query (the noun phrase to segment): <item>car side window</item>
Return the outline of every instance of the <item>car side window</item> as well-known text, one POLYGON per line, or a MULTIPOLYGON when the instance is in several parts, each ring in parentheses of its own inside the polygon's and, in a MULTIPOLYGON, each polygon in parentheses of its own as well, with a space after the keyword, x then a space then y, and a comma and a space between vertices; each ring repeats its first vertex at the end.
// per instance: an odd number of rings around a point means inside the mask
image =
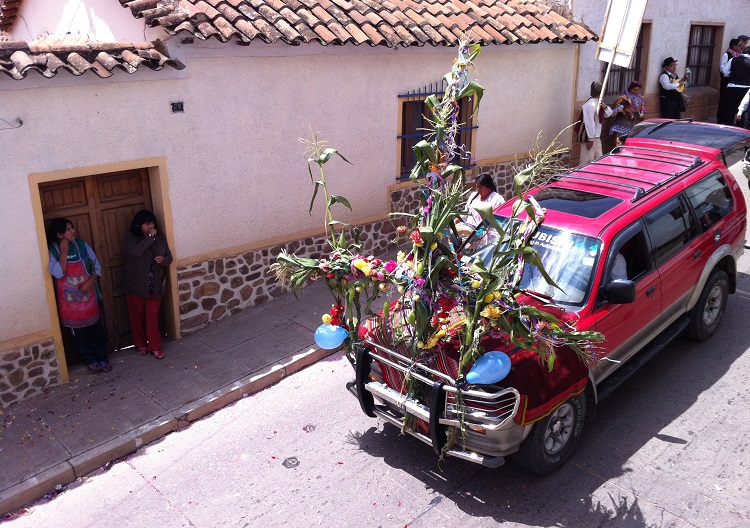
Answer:
POLYGON ((645 233, 640 221, 628 227, 616 236, 610 249, 605 269, 607 278, 604 282, 605 285, 612 280, 618 279, 631 280, 636 282, 646 275, 651 266, 645 233))
POLYGON ((686 189, 685 193, 693 208, 695 209, 698 221, 703 231, 707 230, 732 211, 733 203, 731 193, 723 177, 719 171, 715 171, 708 176, 686 189))
POLYGON ((697 233, 697 227, 685 203, 678 197, 674 197, 644 216, 648 233, 653 247, 657 265, 661 264, 676 253, 690 241, 697 233))

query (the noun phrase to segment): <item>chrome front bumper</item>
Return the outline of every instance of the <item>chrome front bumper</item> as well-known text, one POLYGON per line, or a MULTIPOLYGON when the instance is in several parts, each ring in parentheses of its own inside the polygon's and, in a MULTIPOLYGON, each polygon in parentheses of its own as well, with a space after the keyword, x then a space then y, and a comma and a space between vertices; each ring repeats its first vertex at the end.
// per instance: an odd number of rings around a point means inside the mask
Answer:
POLYGON ((348 384, 349 390, 358 398, 361 408, 368 416, 379 417, 393 424, 432 447, 440 455, 446 443, 448 427, 460 427, 459 413, 463 412, 463 422, 467 434, 464 438, 459 437, 453 447, 447 450, 445 454, 490 467, 498 467, 504 463, 504 457, 516 451, 524 437, 525 428, 518 425, 513 419, 519 409, 520 395, 514 388, 504 388, 495 392, 487 392, 481 389, 459 390, 450 376, 421 364, 413 362, 408 358, 366 340, 358 351, 355 367, 356 377, 353 383, 348 384), (430 393, 429 404, 410 398, 385 384, 377 364, 372 362, 374 358, 423 384, 425 389, 430 393), (403 429, 403 419, 407 413, 429 424, 429 435, 411 428, 403 429), (456 405, 457 396, 463 401, 463 406, 456 405))

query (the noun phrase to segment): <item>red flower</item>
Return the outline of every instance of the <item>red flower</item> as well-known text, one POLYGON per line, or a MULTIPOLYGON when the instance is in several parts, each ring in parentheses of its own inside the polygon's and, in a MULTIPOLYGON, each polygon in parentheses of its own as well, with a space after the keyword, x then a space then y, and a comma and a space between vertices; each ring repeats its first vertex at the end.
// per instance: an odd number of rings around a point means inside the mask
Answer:
POLYGON ((419 245, 424 243, 423 242, 420 231, 416 229, 410 234, 410 238, 415 244, 419 245))
POLYGON ((336 317, 332 317, 330 323, 331 325, 338 326, 340 323, 340 318, 336 317))

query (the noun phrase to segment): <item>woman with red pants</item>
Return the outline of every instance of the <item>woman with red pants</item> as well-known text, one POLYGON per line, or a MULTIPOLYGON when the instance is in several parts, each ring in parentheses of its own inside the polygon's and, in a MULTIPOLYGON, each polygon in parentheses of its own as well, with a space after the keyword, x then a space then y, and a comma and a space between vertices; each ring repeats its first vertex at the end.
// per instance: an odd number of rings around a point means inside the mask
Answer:
POLYGON ((168 268, 172 261, 172 255, 169 249, 165 235, 157 230, 156 219, 153 213, 147 210, 141 210, 136 214, 124 239, 125 258, 124 263, 124 289, 126 296, 132 336, 134 344, 141 356, 152 352, 157 359, 163 359, 162 340, 159 328, 159 311, 161 299, 164 294, 168 268))

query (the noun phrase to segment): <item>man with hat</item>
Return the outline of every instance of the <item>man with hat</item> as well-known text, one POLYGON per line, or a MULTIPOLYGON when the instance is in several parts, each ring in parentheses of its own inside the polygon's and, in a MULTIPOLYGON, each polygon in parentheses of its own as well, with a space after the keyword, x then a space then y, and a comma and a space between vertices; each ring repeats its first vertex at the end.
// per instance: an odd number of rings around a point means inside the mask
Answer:
POLYGON ((662 118, 671 119, 679 119, 681 111, 684 111, 684 101, 681 93, 677 90, 687 82, 687 74, 680 79, 676 73, 677 65, 677 61, 671 56, 665 59, 662 65, 664 70, 659 79, 660 106, 662 118))

